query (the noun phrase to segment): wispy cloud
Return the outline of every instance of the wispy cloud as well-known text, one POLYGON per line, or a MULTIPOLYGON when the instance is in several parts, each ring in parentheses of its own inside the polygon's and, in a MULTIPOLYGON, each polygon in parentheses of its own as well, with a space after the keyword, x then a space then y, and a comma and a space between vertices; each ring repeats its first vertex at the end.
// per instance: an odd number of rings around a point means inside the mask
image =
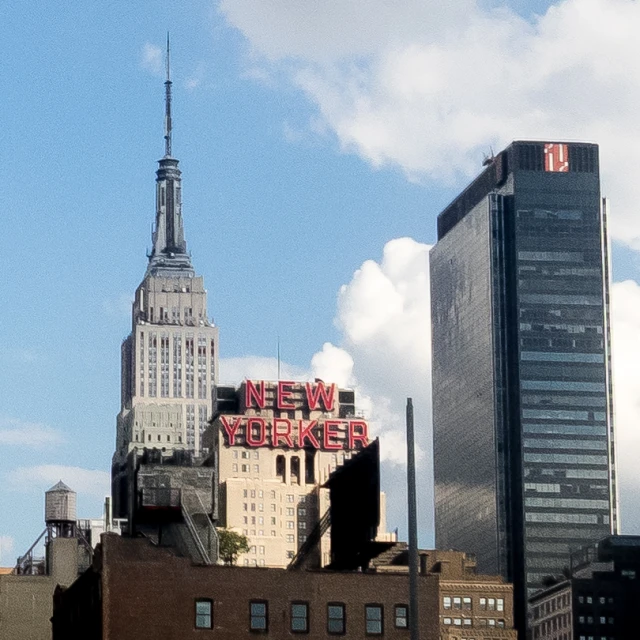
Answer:
POLYGON ((162 75, 163 69, 163 51, 159 46, 146 42, 143 47, 141 54, 140 66, 145 70, 155 75, 162 75))
POLYGON ((204 62, 200 60, 197 64, 193 72, 189 75, 185 81, 185 86, 188 91, 192 91, 201 85, 204 80, 206 70, 206 66, 204 62))
POLYGON ((59 465, 36 465, 38 466, 19 467, 6 473, 5 477, 8 487, 14 490, 25 491, 36 490, 42 493, 61 480, 71 488, 84 496, 102 498, 110 493, 110 475, 106 471, 59 465))
POLYGON ((14 418, 0 418, 0 444, 10 446, 16 446, 36 448, 40 448, 61 443, 63 438, 60 432, 45 424, 29 422, 14 418))

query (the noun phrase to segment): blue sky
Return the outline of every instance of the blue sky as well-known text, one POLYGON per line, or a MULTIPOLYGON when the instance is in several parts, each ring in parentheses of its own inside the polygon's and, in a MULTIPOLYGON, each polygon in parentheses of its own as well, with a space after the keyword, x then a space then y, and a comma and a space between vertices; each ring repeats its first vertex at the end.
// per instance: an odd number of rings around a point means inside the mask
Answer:
MULTIPOLYGON (((435 242, 435 215, 480 168, 483 152, 522 137, 583 138, 603 143, 604 178, 617 220, 613 257, 615 280, 637 280, 640 227, 634 218, 632 176, 640 161, 627 149, 639 134, 627 96, 640 96, 638 70, 628 67, 626 80, 601 69, 600 45, 612 61, 635 58, 634 40, 619 34, 612 54, 606 26, 640 23, 640 14, 625 0, 536 4, 537 17, 526 2, 479 4, 466 0, 467 13, 430 8, 430 1, 401 0, 393 17, 375 18, 382 1, 309 3, 311 18, 292 0, 252 3, 245 0, 174 2, 152 1, 89 3, 55 0, 37 7, 11 0, 5 4, 0 31, 3 108, 0 113, 5 274, 0 287, 4 307, 0 348, 0 541, 4 540, 0 564, 8 564, 36 538, 43 526, 43 492, 61 476, 79 492, 79 516, 98 516, 115 439, 115 417, 119 407, 119 345, 130 329, 129 301, 144 272, 154 212, 154 171, 162 152, 163 86, 156 52, 171 29, 174 90, 174 153, 181 161, 187 243, 209 292, 209 310, 221 332, 222 372, 229 379, 270 369, 280 335, 282 358, 302 376, 321 367, 357 385, 392 450, 399 442, 403 396, 416 395, 421 423, 422 543, 432 544, 428 441, 428 338, 426 246, 435 242), (414 336, 426 358, 405 368, 402 360, 410 347, 397 340, 398 327, 410 343, 414 336), (593 22, 605 25, 603 39, 583 52, 593 22), (527 78, 531 62, 538 84, 510 87, 515 73, 527 78), (550 48, 568 63, 558 68, 540 52, 550 48), (455 85, 476 94, 474 101, 452 90, 455 85), (490 70, 478 80, 478 59, 490 70), (596 83, 585 96, 585 78, 596 83), (386 243, 406 236, 414 243, 386 243), (596 98, 605 91, 610 104, 596 98)), ((635 328, 640 327, 640 292, 632 281, 620 290, 620 334, 626 341, 619 369, 626 442, 635 445, 635 328)), ((402 472, 394 452, 386 461, 384 481, 392 499, 388 526, 404 530, 402 472)), ((630 495, 636 479, 630 471, 625 485, 630 495)))

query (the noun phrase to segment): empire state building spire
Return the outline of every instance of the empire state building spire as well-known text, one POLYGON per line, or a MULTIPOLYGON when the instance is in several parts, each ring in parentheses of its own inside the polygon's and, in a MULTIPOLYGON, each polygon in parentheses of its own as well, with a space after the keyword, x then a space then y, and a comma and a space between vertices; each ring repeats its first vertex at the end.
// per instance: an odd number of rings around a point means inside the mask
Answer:
POLYGON ((172 140, 171 93, 172 83, 170 73, 170 49, 169 38, 167 34, 164 129, 165 155, 159 162, 159 167, 156 173, 156 219, 152 237, 153 247, 149 257, 148 274, 159 275, 193 275, 193 269, 186 245, 181 209, 181 173, 178 167, 179 161, 172 157, 172 140))

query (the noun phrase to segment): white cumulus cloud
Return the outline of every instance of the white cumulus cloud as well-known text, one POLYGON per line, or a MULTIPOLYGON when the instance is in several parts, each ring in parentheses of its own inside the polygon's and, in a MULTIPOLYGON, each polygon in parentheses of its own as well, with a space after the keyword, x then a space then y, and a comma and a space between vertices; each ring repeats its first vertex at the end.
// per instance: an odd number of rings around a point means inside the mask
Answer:
POLYGON ((612 319, 613 371, 617 449, 617 467, 620 490, 621 516, 622 531, 627 533, 640 531, 640 471, 638 465, 638 457, 640 450, 640 285, 632 280, 614 284, 612 298, 612 319))
POLYGON ((227 20, 245 34, 254 51, 250 64, 254 69, 261 57, 264 71, 283 71, 307 96, 316 110, 311 127, 317 131, 318 116, 337 137, 342 148, 357 153, 374 165, 399 165, 412 179, 465 180, 476 173, 484 153, 507 145, 512 139, 585 140, 600 143, 605 193, 612 198, 615 215, 611 230, 614 238, 640 248, 640 218, 635 215, 635 204, 640 198, 640 186, 635 177, 640 170, 640 130, 636 112, 640 97, 640 40, 640 4, 631 0, 561 0, 528 21, 506 7, 488 9, 472 0, 444 3, 433 0, 400 0, 391 4, 383 0, 329 0, 312 6, 292 0, 256 3, 245 0, 221 0, 220 7, 227 20))

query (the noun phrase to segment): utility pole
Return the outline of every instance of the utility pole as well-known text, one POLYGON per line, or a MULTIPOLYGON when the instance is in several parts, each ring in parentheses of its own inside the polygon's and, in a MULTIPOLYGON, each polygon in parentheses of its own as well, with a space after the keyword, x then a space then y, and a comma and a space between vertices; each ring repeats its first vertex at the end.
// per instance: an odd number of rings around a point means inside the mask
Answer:
POLYGON ((415 465, 414 429, 414 416, 412 399, 407 397, 406 412, 407 450, 407 478, 408 498, 409 566, 409 619, 410 640, 420 640, 419 625, 418 574, 417 516, 415 465))

